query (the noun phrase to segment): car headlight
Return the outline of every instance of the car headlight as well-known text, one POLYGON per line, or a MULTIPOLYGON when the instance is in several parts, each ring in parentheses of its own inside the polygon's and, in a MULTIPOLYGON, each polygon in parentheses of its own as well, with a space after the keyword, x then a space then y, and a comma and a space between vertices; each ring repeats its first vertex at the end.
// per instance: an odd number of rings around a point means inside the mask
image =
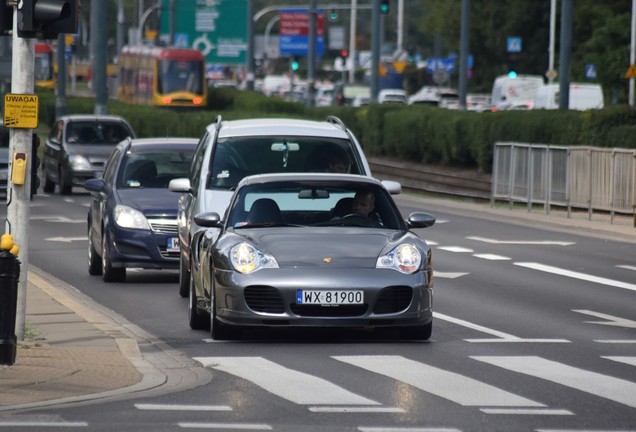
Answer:
POLYGON ((91 164, 87 158, 81 155, 73 155, 69 156, 69 163, 72 169, 75 170, 86 170, 91 169, 91 164))
POLYGON ((413 273, 419 270, 423 263, 422 254, 416 246, 406 243, 398 246, 387 254, 379 257, 376 264, 376 268, 387 268, 396 270, 402 273, 409 274, 413 273))
POLYGON ((115 223, 119 226, 124 228, 143 229, 150 230, 151 228, 145 216, 139 211, 135 209, 125 206, 117 205, 114 210, 114 217, 115 223))
POLYGON ((235 270, 244 274, 248 274, 264 268, 278 268, 277 262, 273 256, 264 253, 247 243, 241 243, 234 246, 230 249, 230 261, 235 270))

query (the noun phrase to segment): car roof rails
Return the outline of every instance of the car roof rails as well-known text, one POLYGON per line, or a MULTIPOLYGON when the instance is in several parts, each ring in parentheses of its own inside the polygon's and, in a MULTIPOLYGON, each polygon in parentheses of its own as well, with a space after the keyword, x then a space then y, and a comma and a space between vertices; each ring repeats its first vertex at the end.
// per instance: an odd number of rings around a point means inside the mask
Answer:
POLYGON ((339 127, 343 130, 345 131, 347 130, 346 126, 343 121, 339 118, 335 116, 328 116, 326 120, 327 122, 335 125, 339 127))

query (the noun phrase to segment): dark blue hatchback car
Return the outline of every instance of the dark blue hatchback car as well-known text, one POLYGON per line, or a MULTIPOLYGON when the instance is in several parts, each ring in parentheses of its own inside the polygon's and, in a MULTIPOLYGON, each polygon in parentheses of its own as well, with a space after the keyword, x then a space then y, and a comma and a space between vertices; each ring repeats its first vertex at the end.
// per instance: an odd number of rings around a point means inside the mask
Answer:
POLYGON ((156 138, 134 139, 129 138, 122 142, 114 149, 105 166, 102 178, 88 180, 83 187, 92 193, 92 200, 88 215, 88 270, 90 275, 102 275, 105 282, 120 282, 125 280, 127 268, 166 269, 178 269, 180 252, 177 229, 178 196, 167 188, 170 180, 187 176, 198 140, 186 138, 156 138))

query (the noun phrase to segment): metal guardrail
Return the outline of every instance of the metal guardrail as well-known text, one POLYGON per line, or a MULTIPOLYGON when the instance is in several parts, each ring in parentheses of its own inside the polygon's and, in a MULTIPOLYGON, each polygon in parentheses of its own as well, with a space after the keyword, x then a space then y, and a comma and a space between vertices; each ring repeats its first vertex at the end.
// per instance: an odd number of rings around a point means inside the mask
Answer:
POLYGON ((516 202, 527 203, 529 212, 535 204, 542 204, 547 214, 552 206, 566 207, 569 215, 573 208, 587 209, 590 220, 594 211, 610 212, 612 223, 616 213, 636 215, 636 150, 587 147, 576 147, 537 145, 509 142, 496 142, 494 152, 491 200, 507 200, 511 206, 516 202))

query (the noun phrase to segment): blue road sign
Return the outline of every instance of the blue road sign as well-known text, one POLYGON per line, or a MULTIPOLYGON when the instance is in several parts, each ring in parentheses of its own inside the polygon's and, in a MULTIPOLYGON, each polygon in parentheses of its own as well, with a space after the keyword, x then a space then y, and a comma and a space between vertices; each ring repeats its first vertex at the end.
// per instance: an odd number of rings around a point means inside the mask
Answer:
POLYGON ((587 64, 585 67, 585 72, 586 78, 590 79, 594 79, 597 78, 597 70, 595 65, 593 64, 587 64))
POLYGON ((512 53, 521 52, 522 50, 522 39, 519 37, 508 37, 507 40, 507 51, 512 53))

